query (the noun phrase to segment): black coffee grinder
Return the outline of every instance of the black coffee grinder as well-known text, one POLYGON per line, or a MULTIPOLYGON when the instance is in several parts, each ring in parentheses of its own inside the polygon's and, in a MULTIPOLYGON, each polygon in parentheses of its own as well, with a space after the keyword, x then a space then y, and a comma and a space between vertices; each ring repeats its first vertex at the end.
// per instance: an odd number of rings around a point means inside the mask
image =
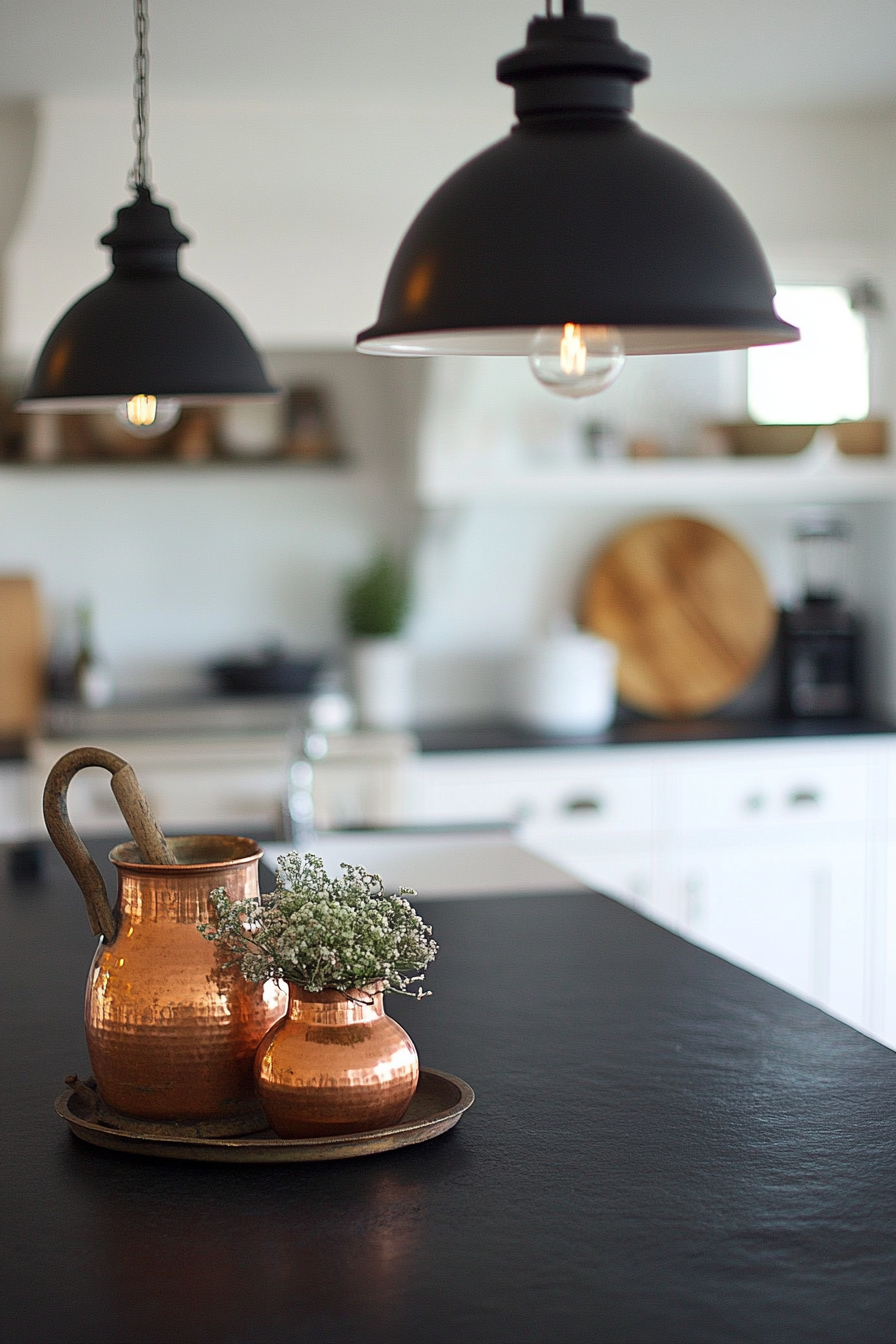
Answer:
POLYGON ((861 662, 861 626, 856 616, 843 604, 842 596, 849 532, 844 520, 824 510, 798 518, 792 531, 801 567, 804 597, 799 605, 782 613, 781 628, 782 684, 783 711, 788 716, 800 718, 818 717, 842 718, 858 716, 862 711, 861 662))

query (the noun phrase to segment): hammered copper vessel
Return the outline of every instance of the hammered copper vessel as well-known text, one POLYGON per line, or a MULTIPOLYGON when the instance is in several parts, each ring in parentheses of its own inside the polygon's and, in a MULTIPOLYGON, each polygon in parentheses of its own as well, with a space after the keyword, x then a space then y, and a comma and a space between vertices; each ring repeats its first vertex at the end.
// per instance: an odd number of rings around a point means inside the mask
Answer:
POLYGON ((366 1132, 400 1122, 417 1087, 419 1068, 416 1049, 403 1027, 384 1014, 382 990, 375 984, 348 995, 334 988, 313 993, 290 983, 288 1014, 269 1031, 256 1054, 255 1075, 261 1102, 271 1128, 284 1140, 366 1132))
POLYGON ((164 839, 128 766, 119 758, 99 749, 85 748, 64 757, 52 770, 45 789, 44 810, 52 839, 80 884, 94 931, 103 934, 89 972, 85 1003, 85 1021, 90 1062, 104 1103, 126 1114, 157 1121, 225 1120, 233 1116, 235 1126, 256 1107, 252 1064, 259 1041, 285 1010, 285 995, 274 982, 256 986, 244 980, 236 967, 226 967, 224 953, 201 936, 196 926, 210 918, 209 892, 223 886, 234 900, 257 894, 260 847, 250 838, 210 835, 164 839), (110 910, 102 877, 67 817, 66 792, 73 774, 85 765, 101 765, 113 772, 113 788, 137 842, 118 845, 109 855, 118 870, 118 901, 110 910))

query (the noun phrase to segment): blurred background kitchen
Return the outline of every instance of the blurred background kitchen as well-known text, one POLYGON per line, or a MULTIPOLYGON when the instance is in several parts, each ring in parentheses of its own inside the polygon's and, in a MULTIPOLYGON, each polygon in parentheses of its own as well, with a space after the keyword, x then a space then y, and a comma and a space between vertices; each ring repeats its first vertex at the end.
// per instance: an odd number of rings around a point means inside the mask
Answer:
MULTIPOLYGON (((625 40, 652 55, 654 76, 636 99, 639 122, 699 159, 735 196, 760 236, 780 287, 779 312, 804 330, 799 348, 633 359, 606 394, 569 404, 534 384, 524 360, 390 360, 355 354, 354 334, 373 320, 392 253, 414 212, 452 169, 509 127, 511 95, 493 81, 494 54, 515 48, 530 9, 516 0, 384 5, 152 0, 152 151, 156 179, 196 241, 184 254, 185 271, 223 295, 253 335, 285 393, 282 404, 189 413, 165 436, 131 439, 109 417, 19 416, 14 407, 29 363, 57 315, 107 268, 95 241, 107 210, 125 197, 122 166, 131 158, 131 6, 111 0, 38 0, 7 8, 0 47, 0 227, 3 361, 0 424, 0 698, 0 838, 17 847, 41 833, 38 796, 47 768, 69 745, 100 741, 133 761, 164 827, 291 837, 314 815, 318 827, 513 827, 535 854, 815 1000, 880 1037, 896 1042, 895 914, 896 722, 896 474, 888 435, 896 401, 896 9, 882 0, 668 1, 620 0, 614 7, 625 40), (750 630, 738 667, 696 695, 702 645, 675 634, 676 593, 701 589, 701 543, 685 539, 681 571, 657 581, 655 653, 622 647, 614 706, 615 652, 593 638, 615 631, 600 556, 622 529, 662 515, 708 523, 731 589, 714 589, 704 647, 726 628, 750 630)), ((73 788, 72 817, 85 834, 110 835, 119 825, 106 777, 85 775, 73 788)))

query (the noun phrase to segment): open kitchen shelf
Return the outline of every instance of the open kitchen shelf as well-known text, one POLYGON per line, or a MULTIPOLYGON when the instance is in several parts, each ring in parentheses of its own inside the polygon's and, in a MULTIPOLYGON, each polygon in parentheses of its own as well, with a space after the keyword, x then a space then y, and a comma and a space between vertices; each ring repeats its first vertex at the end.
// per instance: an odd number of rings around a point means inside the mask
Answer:
POLYGON ((113 473, 181 474, 244 472, 278 472, 286 474, 338 473, 353 469, 357 464, 350 458, 316 461, 275 457, 271 458, 239 459, 215 458, 210 460, 193 462, 168 459, 147 459, 132 461, 90 459, 83 461, 63 461, 42 463, 23 461, 0 461, 0 477, 26 474, 38 476, 81 475, 92 472, 113 473))
POLYGON ((418 495, 423 503, 434 506, 489 501, 548 501, 585 504, 692 503, 700 499, 760 502, 839 502, 896 499, 896 460, 890 457, 867 459, 821 456, 808 452, 793 457, 633 460, 486 472, 471 470, 467 464, 453 463, 446 457, 422 462, 418 482, 418 495))

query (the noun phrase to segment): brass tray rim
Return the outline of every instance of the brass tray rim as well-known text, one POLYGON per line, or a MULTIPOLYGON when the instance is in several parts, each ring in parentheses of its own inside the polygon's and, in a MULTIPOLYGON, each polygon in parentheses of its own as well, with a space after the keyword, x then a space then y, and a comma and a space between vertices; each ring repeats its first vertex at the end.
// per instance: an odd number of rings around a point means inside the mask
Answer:
POLYGON ((287 1139, 267 1136, 262 1130, 252 1134, 217 1137, 141 1134, 78 1116, 68 1105, 75 1092, 67 1087, 55 1100, 55 1113, 67 1123, 73 1135, 94 1146, 146 1156, 213 1162, 269 1163, 336 1160, 377 1154, 428 1141, 452 1129, 476 1099, 473 1090, 463 1079, 440 1070, 421 1067, 420 1078, 433 1077, 455 1086, 459 1097, 453 1105, 423 1117, 372 1131, 315 1138, 287 1139))

